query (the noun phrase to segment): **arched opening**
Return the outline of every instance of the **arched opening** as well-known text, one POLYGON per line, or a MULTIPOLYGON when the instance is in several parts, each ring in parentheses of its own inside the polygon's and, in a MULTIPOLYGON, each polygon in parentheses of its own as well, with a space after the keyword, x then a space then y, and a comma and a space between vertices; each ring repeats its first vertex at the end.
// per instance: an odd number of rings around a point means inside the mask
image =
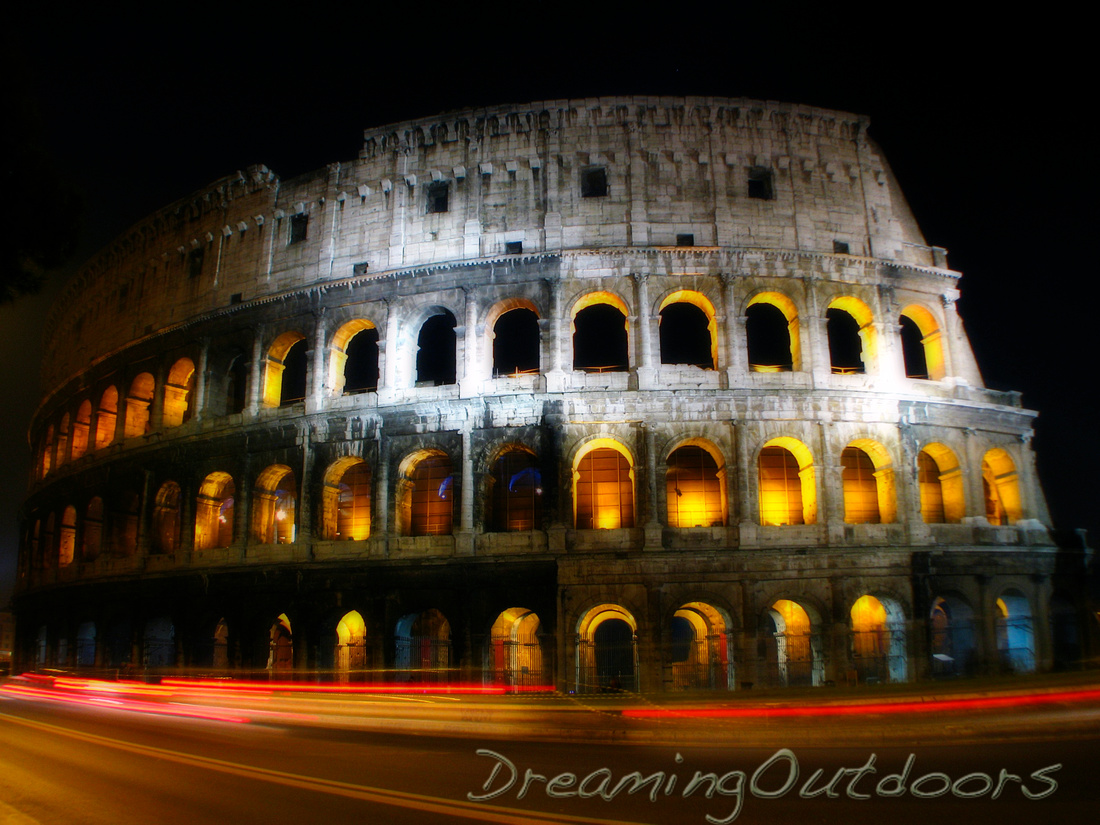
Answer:
POLYGON ((720 452, 713 445, 687 444, 673 451, 667 459, 666 488, 667 520, 670 527, 700 527, 725 526, 727 519, 727 503, 725 469, 720 452))
POLYGON ((590 609, 578 624, 577 669, 577 690, 584 693, 599 692, 638 691, 639 674, 636 639, 637 624, 632 615, 619 605, 603 604, 590 609))
POLYGON ((82 544, 81 553, 82 561, 94 561, 99 555, 102 549, 103 516, 104 512, 103 501, 101 497, 93 497, 89 502, 86 508, 82 534, 82 544))
POLYGON ((424 450, 407 457, 402 463, 400 479, 398 486, 398 505, 399 527, 402 535, 415 536, 449 535, 453 528, 454 477, 451 459, 440 450, 424 450))
POLYGON ((163 420, 165 428, 178 426, 192 419, 196 376, 195 367, 191 359, 184 357, 176 361, 170 370, 165 388, 163 420))
POLYGON ((783 437, 769 440, 762 449, 758 457, 760 508, 760 524, 765 525, 787 525, 812 524, 816 522, 816 495, 815 472, 810 452, 806 446, 793 438, 783 437))
POLYGON ((163 616, 148 620, 144 628, 142 661, 146 668, 164 668, 174 666, 176 659, 174 626, 170 618, 163 616))
POLYGON ((273 672, 285 672, 293 669, 293 637, 290 620, 285 613, 279 615, 269 630, 269 649, 266 670, 273 672))
POLYGON ((218 471, 208 474, 200 487, 196 502, 195 541, 195 550, 201 550, 230 547, 233 541, 235 494, 235 485, 232 478, 228 473, 218 471))
POLYGON ((331 384, 337 394, 350 395, 377 390, 379 382, 379 334, 373 323, 364 319, 356 319, 346 323, 337 331, 333 339, 331 353, 331 384))
POLYGON ((240 414, 245 410, 247 402, 248 376, 248 367, 243 355, 238 355, 233 358, 226 373, 225 388, 225 406, 226 414, 240 414))
POLYGON ((512 376, 523 374, 538 374, 540 370, 540 335, 538 315, 531 309, 524 307, 518 307, 506 311, 498 317, 493 327, 493 378, 507 375, 512 376))
POLYGON ((451 630, 449 622, 439 610, 433 608, 421 613, 404 615, 397 623, 395 630, 396 654, 395 664, 399 681, 421 681, 444 682, 449 680, 451 663, 451 630))
POLYGON ((456 384, 456 354, 457 342, 455 330, 456 322, 454 315, 450 311, 443 309, 427 319, 421 327, 418 337, 418 349, 416 359, 416 386, 424 387, 456 384))
POLYGON ((852 641, 852 661, 860 683, 869 684, 906 681, 907 676, 907 661, 905 619, 899 604, 891 599, 880 599, 868 594, 856 600, 850 612, 852 641))
POLYGON ((578 454, 574 462, 573 485, 575 516, 574 524, 577 529, 607 529, 630 528, 634 526, 634 476, 631 456, 620 443, 611 439, 602 438, 590 442, 578 454))
POLYGON ((714 308, 710 301, 700 293, 683 290, 670 295, 662 302, 659 318, 659 328, 661 363, 691 365, 710 370, 717 368, 717 333, 714 308))
POLYGON ((1011 524, 1022 518, 1022 510, 1018 476, 1014 462, 1007 452, 1000 448, 993 448, 985 454, 981 466, 986 517, 990 524, 1000 526, 1011 524))
POLYGON ((800 328, 797 308, 787 296, 774 292, 765 292, 754 296, 745 311, 747 350, 750 370, 754 372, 784 372, 800 369, 800 328))
POLYGON ((56 456, 56 466, 60 467, 67 461, 68 455, 69 439, 70 419, 67 412, 61 417, 58 429, 56 456))
POLYGON ((42 479, 50 472, 52 465, 54 446, 54 431, 52 423, 47 428, 42 440, 39 454, 38 467, 38 478, 42 479))
POLYGON ((179 485, 173 481, 167 481, 159 489, 156 496, 153 517, 154 534, 152 548, 153 554, 174 554, 179 547, 180 529, 180 499, 181 493, 179 485))
POLYGON ((764 658, 767 681, 782 687, 818 686, 824 683, 824 668, 821 640, 816 631, 820 624, 816 616, 814 623, 804 605, 787 599, 778 599, 765 613, 764 658))
POLYGON ((889 456, 881 445, 866 439, 861 439, 849 445, 841 452, 842 478, 845 513, 844 520, 847 524, 879 523, 890 523, 894 521, 896 513, 894 482, 889 456))
POLYGON ((85 621, 78 626, 76 640, 76 666, 81 667, 94 667, 96 663, 96 627, 93 621, 85 621))
POLYGON ((900 316, 901 338, 903 357, 906 376, 910 378, 940 380, 945 377, 946 369, 943 347, 942 334, 934 316, 925 308, 915 305, 911 305, 903 310, 900 316))
POLYGON ((112 517, 113 551, 117 557, 128 557, 133 555, 137 548, 138 527, 140 508, 140 496, 132 490, 124 490, 115 498, 115 507, 112 517))
POLYGON ((628 324, 628 311, 626 306, 618 297, 606 292, 597 292, 585 296, 575 304, 572 314, 573 328, 573 369, 588 372, 620 372, 629 370, 628 324))
POLYGON ((1005 591, 995 604, 995 612, 997 644, 1002 670, 1009 673, 1030 673, 1035 670, 1034 637, 1032 622, 1032 615, 1028 599, 1019 590, 1010 589, 1005 591))
POLYGON ((486 670, 493 684, 517 687, 544 685, 550 681, 543 669, 543 652, 537 635, 540 628, 540 620, 534 612, 524 608, 514 607, 504 611, 498 616, 491 628, 486 670))
POLYGON ((146 372, 136 376, 131 384, 130 390, 126 400, 126 414, 124 426, 124 435, 128 438, 146 435, 150 430, 150 407, 155 393, 155 381, 152 375, 146 372))
POLYGON ((95 449, 101 449, 112 443, 115 437, 117 416, 118 398, 118 391, 114 386, 110 386, 102 394, 96 417, 95 449))
POLYGON ((228 627, 225 619, 221 618, 215 628, 213 636, 213 649, 211 663, 213 668, 217 670, 225 670, 229 668, 228 641, 228 627))
POLYGON ((725 616, 711 605, 701 602, 690 602, 680 607, 673 615, 669 628, 669 639, 666 660, 672 667, 673 685, 678 689, 728 690, 735 684, 725 616))
POLYGON ((297 493, 296 480, 293 471, 284 465, 273 465, 263 471, 258 478, 255 486, 253 504, 254 515, 253 532, 256 541, 265 544, 289 544, 294 542, 296 537, 295 525, 297 493))
POLYGON ((352 673, 357 673, 361 676, 367 665, 366 630, 364 619, 358 611, 352 610, 345 614, 338 623, 336 630, 337 639, 333 657, 334 667, 341 681, 349 681, 352 673))
POLYGON ((510 532, 537 530, 542 525, 542 499, 543 495, 542 478, 537 459, 533 452, 522 446, 512 444, 503 448, 494 462, 487 478, 487 497, 488 509, 486 521, 487 529, 493 532, 510 532))
POLYGON ((91 416, 91 402, 86 398, 79 407, 73 424, 72 433, 71 458, 75 460, 84 456, 87 451, 91 416))
POLYGON ((926 523, 958 523, 965 516, 964 489, 961 471, 953 451, 941 444, 936 443, 925 446, 918 455, 918 478, 919 482, 922 520, 926 523))
POLYGON ((271 407, 285 406, 303 400, 306 394, 307 378, 306 348, 304 336, 296 331, 289 331, 279 336, 269 348, 265 363, 264 398, 265 405, 271 407))
POLYGON ((62 515, 60 532, 59 551, 59 566, 64 567, 71 565, 74 561, 76 541, 76 525, 77 515, 76 508, 72 505, 65 507, 62 515))
POLYGON ((841 297, 833 300, 826 312, 826 324, 832 374, 857 374, 869 371, 874 361, 876 345, 872 313, 865 303, 853 297, 841 297))
POLYGON ((930 646, 932 674, 937 677, 953 677, 973 674, 977 668, 974 619, 973 610, 965 600, 952 595, 935 598, 930 616, 930 646))
POLYGON ((325 475, 322 506, 322 534, 326 539, 360 541, 369 538, 371 525, 371 476, 369 464, 357 457, 345 457, 332 464, 325 475))

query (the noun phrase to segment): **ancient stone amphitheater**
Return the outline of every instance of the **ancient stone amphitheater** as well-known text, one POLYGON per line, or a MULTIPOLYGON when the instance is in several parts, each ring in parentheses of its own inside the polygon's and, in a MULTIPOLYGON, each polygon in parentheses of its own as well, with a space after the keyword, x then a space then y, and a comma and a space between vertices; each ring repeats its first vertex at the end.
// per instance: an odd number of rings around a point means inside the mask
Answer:
POLYGON ((457 681, 582 691, 703 689, 910 680, 941 675, 1051 668, 1073 634, 1068 598, 1059 591, 1047 514, 1029 446, 1034 416, 1014 394, 985 389, 956 308, 959 276, 923 237, 864 117, 809 107, 738 99, 622 97, 470 109, 366 131, 360 156, 286 181, 262 165, 225 177, 141 221, 81 268, 48 319, 43 398, 29 431, 38 458, 25 513, 17 594, 18 656, 26 667, 143 668, 380 681, 457 681))

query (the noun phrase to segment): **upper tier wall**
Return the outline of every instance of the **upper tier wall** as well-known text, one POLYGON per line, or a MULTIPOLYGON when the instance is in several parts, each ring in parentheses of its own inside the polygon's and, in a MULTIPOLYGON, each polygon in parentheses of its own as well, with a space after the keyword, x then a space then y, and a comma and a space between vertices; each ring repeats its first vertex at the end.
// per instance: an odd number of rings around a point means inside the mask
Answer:
POLYGON ((95 360, 139 338, 219 308, 313 283, 503 254, 520 244, 523 252, 615 247, 670 246, 689 234, 695 245, 828 252, 846 248, 851 254, 925 266, 945 266, 942 251, 928 248, 884 158, 866 134, 866 118, 808 107, 734 99, 633 97, 550 102, 457 112, 367 131, 361 157, 285 181, 261 165, 225 178, 140 222, 85 265, 55 306, 47 324, 43 384, 47 393, 95 360))

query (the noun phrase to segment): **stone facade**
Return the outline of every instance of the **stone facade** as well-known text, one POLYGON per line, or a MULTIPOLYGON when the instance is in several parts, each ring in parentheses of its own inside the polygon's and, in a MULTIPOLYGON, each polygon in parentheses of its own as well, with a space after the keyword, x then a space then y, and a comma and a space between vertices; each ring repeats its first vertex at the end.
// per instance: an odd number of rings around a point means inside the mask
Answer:
POLYGON ((17 599, 23 664, 321 670, 391 679, 454 679, 553 685, 568 690, 705 688, 909 679, 945 674, 1048 668, 1066 656, 1073 600, 1059 588, 1047 513, 1030 450, 1033 417, 1015 395, 985 389, 955 306, 959 274, 947 268, 945 250, 928 246, 862 116, 750 100, 638 98, 546 102, 455 113, 367 131, 360 158, 285 181, 262 166, 223 179, 139 223, 82 268, 53 310, 46 329, 45 394, 30 431, 39 458, 26 507, 17 599))

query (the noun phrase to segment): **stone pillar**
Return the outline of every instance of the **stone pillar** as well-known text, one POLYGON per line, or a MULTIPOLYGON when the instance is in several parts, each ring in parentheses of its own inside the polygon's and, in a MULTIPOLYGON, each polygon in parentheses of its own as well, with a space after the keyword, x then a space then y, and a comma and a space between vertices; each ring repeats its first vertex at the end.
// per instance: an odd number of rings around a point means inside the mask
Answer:
POLYGON ((961 294, 956 290, 950 290, 942 294, 941 299, 944 311, 945 329, 941 335, 940 342, 943 358, 945 377, 957 377, 957 370, 954 349, 957 333, 958 319, 956 303, 961 294))
POLYGON ((249 416, 254 417, 258 415, 261 404, 262 394, 264 357, 263 344, 263 327, 258 327, 255 331, 255 337, 253 342, 249 381, 248 404, 247 412, 249 416))
POLYGON ((372 511, 372 536, 378 536, 387 542, 390 533, 391 494, 390 479, 390 462, 380 434, 377 439, 378 443, 378 476, 376 484, 377 492, 375 498, 376 507, 372 511))
POLYGON ((723 272, 721 276, 724 311, 725 341, 724 358, 719 359, 726 364, 727 380, 729 388, 745 386, 748 382, 747 350, 743 344, 746 340, 744 332, 744 319, 738 312, 737 306, 736 283, 737 279, 734 274, 723 272))
POLYGON ((548 392, 562 392, 565 387, 565 369, 563 363, 563 342, 566 321, 563 317, 562 280, 559 275, 545 280, 550 294, 550 319, 549 362, 550 368, 546 375, 548 392))
POLYGON ((472 446, 472 437, 470 429, 466 426, 461 433, 461 487, 459 531, 456 537, 456 551, 462 554, 472 554, 474 547, 473 541, 474 523, 474 494, 475 490, 474 461, 472 446))
POLYGON ((209 366, 208 362, 210 339, 203 337, 200 342, 199 362, 196 367, 193 405, 191 419, 197 422, 201 420, 205 405, 206 390, 209 379, 208 372, 209 366))
POLYGON ((974 430, 967 427, 964 431, 964 440, 965 454, 962 458, 961 464, 964 474, 965 492, 966 496, 965 509, 966 516, 964 522, 968 521, 986 525, 985 498, 982 480, 982 467, 983 453, 974 430))
POLYGON ((307 412, 314 412, 323 408, 326 391, 325 356, 326 333, 324 320, 325 308, 321 307, 313 310, 315 326, 311 351, 311 363, 307 401, 305 405, 307 412))
POLYGON ((978 612, 977 620, 979 624, 977 643, 977 655, 981 672, 986 674, 999 672, 1000 667, 1000 656, 997 644, 996 627, 996 602, 991 598, 990 587, 991 578, 987 575, 977 575, 976 579, 978 584, 979 599, 976 608, 978 612))
POLYGON ((380 368, 383 377, 379 389, 379 404, 391 402, 397 389, 397 364, 399 353, 398 338, 400 324, 396 302, 386 300, 386 306, 387 318, 385 339, 379 341, 381 363, 380 368))
POLYGON ((460 397, 475 397, 479 395, 482 379, 478 368, 477 353, 478 332, 476 326, 477 309, 476 292, 471 288, 463 287, 464 301, 465 305, 464 309, 463 354, 461 374, 458 378, 460 397))
POLYGON ((652 324, 648 286, 648 273, 633 273, 635 293, 635 339, 637 343, 636 352, 638 361, 636 368, 639 389, 647 389, 654 388, 656 384, 657 365, 654 359, 652 324))
POLYGON ((658 479, 656 435, 652 427, 645 427, 643 431, 644 435, 645 461, 645 480, 646 516, 644 526, 644 550, 660 550, 662 545, 663 526, 658 514, 658 507, 657 484, 658 479))

